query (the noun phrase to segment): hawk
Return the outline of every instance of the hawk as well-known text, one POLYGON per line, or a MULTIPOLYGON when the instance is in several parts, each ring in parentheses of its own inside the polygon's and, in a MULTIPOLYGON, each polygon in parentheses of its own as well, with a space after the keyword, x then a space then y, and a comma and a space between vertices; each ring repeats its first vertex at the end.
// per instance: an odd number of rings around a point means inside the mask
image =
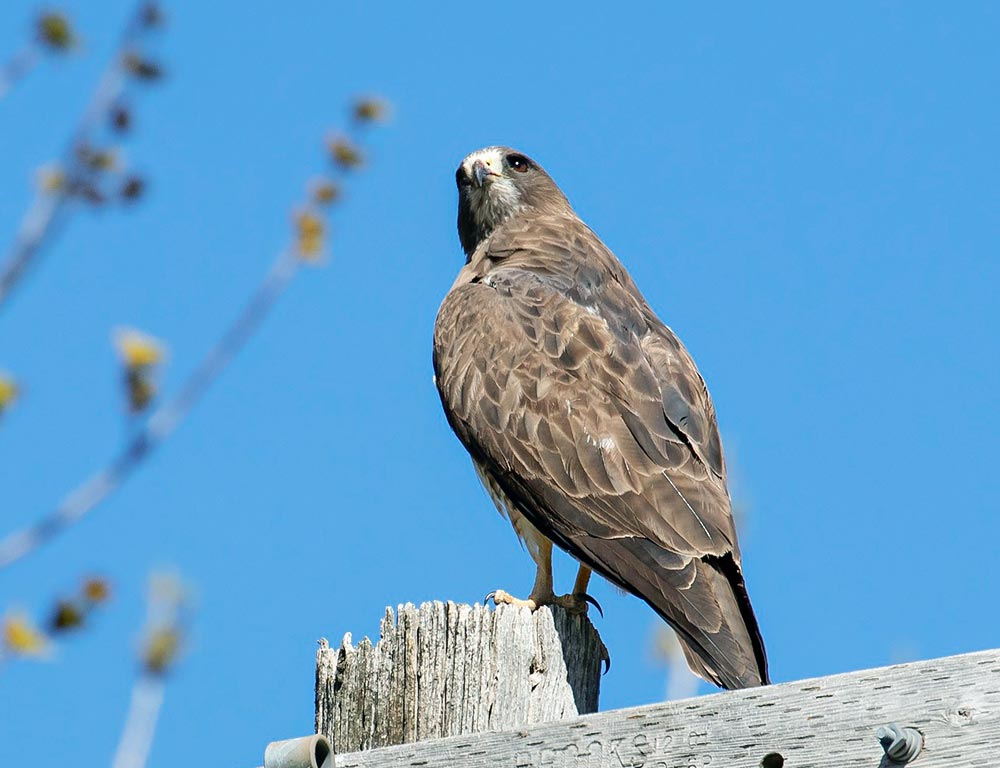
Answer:
POLYGON ((732 689, 768 683, 766 653, 743 577, 716 415, 705 384, 692 359, 675 334, 659 320, 619 260, 581 220, 550 176, 533 159, 507 147, 489 147, 468 155, 457 169, 459 238, 467 261, 442 303, 435 323, 433 359, 436 383, 449 424, 470 454, 479 476, 501 512, 507 516, 537 565, 534 587, 525 601, 498 590, 493 601, 537 607, 554 603, 576 612, 585 611, 591 570, 647 603, 676 630, 692 672, 721 687, 732 689), (572 592, 557 597, 553 591, 551 558, 554 543, 581 563, 572 592))

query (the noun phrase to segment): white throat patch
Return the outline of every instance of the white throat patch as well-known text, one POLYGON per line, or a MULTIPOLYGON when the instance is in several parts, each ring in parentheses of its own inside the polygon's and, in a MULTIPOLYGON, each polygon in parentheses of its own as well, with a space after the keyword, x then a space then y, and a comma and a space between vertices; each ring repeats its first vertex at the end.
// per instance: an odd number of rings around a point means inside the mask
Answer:
POLYGON ((523 207, 520 197, 520 192, 511 180, 503 174, 503 156, 499 147, 489 147, 477 151, 467 156, 461 165, 471 178, 473 165, 480 160, 492 173, 481 186, 471 186, 468 191, 470 211, 480 229, 488 232, 494 229, 523 207))

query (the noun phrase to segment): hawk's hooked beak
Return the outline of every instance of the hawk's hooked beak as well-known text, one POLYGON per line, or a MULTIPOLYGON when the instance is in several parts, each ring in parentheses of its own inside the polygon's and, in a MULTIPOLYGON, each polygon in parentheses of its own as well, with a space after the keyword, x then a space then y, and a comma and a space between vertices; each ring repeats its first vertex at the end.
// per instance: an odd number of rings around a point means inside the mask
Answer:
POLYGON ((472 176, 474 184, 478 187, 482 187, 483 185, 490 176, 497 176, 501 175, 490 169, 488 165, 482 160, 477 160, 473 163, 472 170, 472 176))

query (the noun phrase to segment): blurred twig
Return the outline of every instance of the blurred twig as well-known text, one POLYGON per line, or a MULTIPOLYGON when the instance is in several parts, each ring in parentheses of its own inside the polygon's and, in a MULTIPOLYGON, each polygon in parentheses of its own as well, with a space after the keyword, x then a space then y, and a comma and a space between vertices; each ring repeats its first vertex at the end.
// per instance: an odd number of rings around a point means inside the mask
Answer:
POLYGON ((165 685, 162 677, 143 674, 137 679, 132 691, 126 723, 111 768, 142 768, 146 763, 152 744, 160 711, 164 697, 165 685))
POLYGON ((39 14, 35 22, 34 38, 27 43, 0 67, 0 100, 4 97, 11 89, 31 72, 46 53, 62 54, 74 48, 77 44, 76 35, 67 17, 60 12, 46 12, 39 14))
POLYGON ((158 389, 156 374, 165 357, 165 347, 156 339, 135 329, 122 327, 115 330, 114 341, 122 361, 128 410, 133 416, 146 410, 157 395, 158 389))
MULTIPOLYGON (((107 466, 90 477, 73 491, 53 510, 37 522, 0 540, 0 569, 10 565, 69 527, 114 492, 175 429, 254 332, 303 264, 314 262, 321 257, 326 241, 326 208, 338 198, 339 186, 325 177, 313 186, 308 203, 296 214, 294 243, 278 255, 267 274, 229 327, 185 382, 175 396, 154 409, 132 434, 118 454, 107 466)), ((357 155, 357 162, 344 163, 330 145, 331 161, 338 174, 345 175, 360 165, 360 151, 352 139, 351 148, 357 155)), ((362 126, 376 118, 357 117, 362 105, 375 101, 368 99, 355 106, 355 126, 362 126)), ((348 139, 336 139, 338 146, 348 139)))
POLYGON ((155 576, 151 581, 147 625, 141 652, 141 670, 133 688, 126 722, 113 761, 112 768, 143 768, 148 759, 165 693, 165 676, 175 663, 186 632, 188 602, 184 587, 175 576, 155 576))
POLYGON ((15 379, 0 369, 0 418, 10 408, 18 397, 19 393, 19 387, 15 379))
POLYGON ((25 529, 11 534, 0 540, 0 568, 8 566, 73 524, 120 486, 155 448, 174 431, 179 423, 255 330, 297 271, 299 260, 295 251, 284 251, 273 264, 267 275, 238 317, 187 380, 179 393, 155 410, 106 467, 93 475, 71 493, 47 516, 25 529))
POLYGON ((77 197, 97 203, 95 179, 108 167, 97 162, 91 145, 95 143, 92 136, 104 121, 110 120, 130 80, 151 80, 145 69, 152 65, 144 60, 139 53, 141 43, 151 30, 159 26, 162 16, 155 3, 142 0, 131 14, 115 54, 103 73, 89 104, 82 115, 63 152, 58 171, 53 176, 59 182, 43 184, 22 221, 13 246, 0 266, 0 309, 32 264, 47 241, 64 221, 70 203, 77 197))
POLYGON ((0 662, 12 657, 29 658, 48 658, 51 653, 55 640, 69 633, 75 632, 86 625, 95 609, 107 601, 110 595, 110 586, 107 580, 98 576, 89 576, 81 581, 78 589, 73 594, 60 596, 50 607, 48 622, 42 626, 33 621, 26 613, 19 610, 10 611, 0 622, 0 662))
POLYGON ((41 52, 35 44, 28 44, 9 59, 0 68, 0 99, 6 96, 15 85, 34 69, 41 57, 41 52))

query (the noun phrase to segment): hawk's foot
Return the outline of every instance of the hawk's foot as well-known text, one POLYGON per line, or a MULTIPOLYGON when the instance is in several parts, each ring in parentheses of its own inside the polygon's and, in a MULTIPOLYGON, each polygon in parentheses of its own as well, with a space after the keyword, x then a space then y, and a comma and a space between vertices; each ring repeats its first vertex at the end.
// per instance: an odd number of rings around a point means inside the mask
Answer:
POLYGON ((525 599, 519 599, 502 590, 497 590, 488 594, 484 599, 484 605, 491 600, 497 605, 505 604, 528 607, 532 612, 545 605, 558 605, 572 615, 583 615, 587 613, 588 604, 594 605, 603 618, 603 610, 597 601, 589 595, 585 594, 573 593, 557 596, 551 592, 541 595, 532 595, 525 599))
POLYGON ((539 607, 548 603, 552 600, 544 600, 531 596, 526 599, 522 599, 514 597, 504 590, 496 590, 487 594, 482 602, 485 606, 492 600, 496 606, 503 604, 527 607, 533 612, 539 607))

